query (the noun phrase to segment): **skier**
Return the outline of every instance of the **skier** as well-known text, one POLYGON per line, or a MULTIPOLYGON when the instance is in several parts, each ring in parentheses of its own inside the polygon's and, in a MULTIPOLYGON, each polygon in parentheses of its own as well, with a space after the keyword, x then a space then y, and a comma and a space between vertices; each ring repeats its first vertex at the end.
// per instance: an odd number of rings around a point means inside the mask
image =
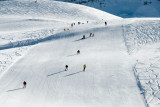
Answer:
POLYGON ((92 37, 94 37, 94 33, 93 32, 92 37))
POLYGON ((80 50, 78 50, 77 53, 77 55, 80 54, 80 50))
POLYGON ((68 69, 68 65, 65 66, 65 71, 69 70, 68 69))
POLYGON ((90 38, 92 35, 92 33, 90 33, 90 38))
POLYGON ((73 27, 73 23, 72 22, 71 27, 73 27))
POLYGON ((85 35, 83 35, 82 39, 85 39, 85 35))
POLYGON ((84 72, 86 68, 86 64, 84 64, 83 69, 84 72))
POLYGON ((24 80, 23 84, 23 88, 26 88, 26 84, 27 84, 24 80))
POLYGON ((105 26, 107 26, 107 22, 105 22, 105 26))

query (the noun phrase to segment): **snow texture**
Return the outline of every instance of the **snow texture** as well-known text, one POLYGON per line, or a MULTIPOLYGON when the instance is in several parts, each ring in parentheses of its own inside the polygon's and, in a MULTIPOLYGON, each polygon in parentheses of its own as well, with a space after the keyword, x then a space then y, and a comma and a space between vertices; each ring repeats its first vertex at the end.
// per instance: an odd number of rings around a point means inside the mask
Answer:
MULTIPOLYGON (((128 19, 124 19, 96 9, 80 5, 69 3, 47 0, 38 0, 37 2, 28 0, 1 0, 0 3, 0 71, 0 107, 54 107, 120 107, 160 107, 160 87, 159 79, 160 75, 159 71, 160 57, 160 19, 153 18, 147 19, 143 18, 139 19, 135 18, 128 19), (23 81, 27 81, 27 88, 23 89, 23 81), (65 65, 69 65, 68 71, 64 71, 65 65), (86 71, 82 71, 85 63, 87 66, 86 71), (94 33, 95 37, 89 37, 89 33, 94 33), (78 55, 76 53, 77 49, 82 52, 78 55), (84 34, 87 39, 81 39, 84 34), (107 20, 107 26, 103 23, 107 20), (74 23, 76 24, 72 27, 70 26, 74 23), (79 21, 82 24, 78 24, 79 21)), ((115 10, 121 15, 124 13, 116 4, 122 4, 119 6, 128 12, 129 16, 134 16, 133 11, 131 10, 136 10, 137 15, 143 16, 142 14, 145 8, 140 6, 139 1, 125 0, 117 2, 117 1, 109 1, 111 6, 116 6, 115 10), (133 3, 136 8, 131 9, 123 6, 125 2, 129 3, 133 3), (123 13, 119 13, 120 10, 123 13)), ((145 15, 152 16, 159 15, 156 9, 151 13, 145 13, 145 15)), ((154 7, 150 8, 151 5, 147 5, 150 10, 154 7)), ((152 3, 160 3, 155 1, 152 3)))

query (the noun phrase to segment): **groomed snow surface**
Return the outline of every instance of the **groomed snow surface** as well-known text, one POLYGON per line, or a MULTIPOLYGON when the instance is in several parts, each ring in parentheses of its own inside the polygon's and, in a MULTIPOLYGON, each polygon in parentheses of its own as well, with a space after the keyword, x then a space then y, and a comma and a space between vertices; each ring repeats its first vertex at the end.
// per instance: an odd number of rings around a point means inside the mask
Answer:
POLYGON ((0 1, 0 11, 2 17, 0 19, 0 107, 71 107, 159 107, 159 100, 160 96, 159 87, 159 79, 160 47, 159 43, 160 37, 160 19, 123 19, 95 9, 84 6, 54 1, 46 1, 44 0, 36 2, 26 0, 22 2, 17 0, 15 1, 0 1), (23 89, 23 81, 27 81, 27 87, 23 89), (89 37, 89 33, 94 33, 95 37, 89 37), (85 72, 83 70, 83 66, 85 63, 87 67, 85 72), (65 71, 65 64, 69 66, 68 71, 65 71), (107 26, 103 25, 105 21, 108 21, 107 26), (77 50, 82 52, 78 55, 76 54, 77 50), (76 24, 72 28, 71 26, 72 22, 76 24), (84 34, 87 39, 81 39, 84 34), (81 22, 80 26, 77 22, 81 22))

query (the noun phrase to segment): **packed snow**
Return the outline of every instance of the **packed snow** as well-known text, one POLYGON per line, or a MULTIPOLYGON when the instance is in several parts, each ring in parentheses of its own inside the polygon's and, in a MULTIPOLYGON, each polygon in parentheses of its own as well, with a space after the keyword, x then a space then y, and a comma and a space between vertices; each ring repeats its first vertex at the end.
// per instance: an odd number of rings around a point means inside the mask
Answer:
POLYGON ((76 4, 48 0, 34 1, 26 0, 22 1, 18 0, 5 0, 0 2, 0 73, 0 106, 9 107, 61 107, 142 107, 160 107, 160 87, 159 83, 160 69, 159 65, 160 61, 160 18, 138 18, 124 19, 96 9, 76 4), (27 82, 26 88, 23 88, 23 81, 27 82), (87 67, 85 71, 83 71, 83 66, 85 63, 87 67), (65 71, 65 65, 69 66, 67 71, 65 71), (94 37, 89 35, 94 32, 94 37), (83 35, 85 35, 86 39, 82 39, 83 35), (80 54, 77 54, 77 50, 80 50, 80 54), (106 27, 104 22, 108 22, 106 27))

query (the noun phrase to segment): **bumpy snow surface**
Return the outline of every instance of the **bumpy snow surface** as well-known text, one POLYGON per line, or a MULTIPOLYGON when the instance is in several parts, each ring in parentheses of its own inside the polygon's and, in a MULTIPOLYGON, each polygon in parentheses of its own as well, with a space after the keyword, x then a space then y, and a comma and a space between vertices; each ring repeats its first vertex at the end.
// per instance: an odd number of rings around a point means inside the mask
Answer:
POLYGON ((81 107, 159 107, 160 90, 159 79, 160 75, 159 73, 160 69, 159 65, 160 61, 160 47, 159 43, 160 37, 160 19, 124 19, 89 7, 54 1, 48 1, 44 0, 36 2, 27 0, 23 1, 16 0, 18 1, 0 1, 0 60, 0 107, 81 107), (23 81, 27 82, 26 88, 23 88, 23 81), (83 66, 85 63, 87 67, 85 71, 83 71, 83 66), (68 65, 68 71, 65 71, 65 65, 68 65), (94 33, 94 37, 89 36, 90 33, 94 33), (72 22, 76 24, 72 28, 71 26, 72 22), (84 34, 87 39, 81 39, 84 34), (77 50, 80 50, 80 54, 77 56, 77 50), (107 26, 103 23, 107 20, 107 26), (81 24, 77 25, 79 21, 81 24))

